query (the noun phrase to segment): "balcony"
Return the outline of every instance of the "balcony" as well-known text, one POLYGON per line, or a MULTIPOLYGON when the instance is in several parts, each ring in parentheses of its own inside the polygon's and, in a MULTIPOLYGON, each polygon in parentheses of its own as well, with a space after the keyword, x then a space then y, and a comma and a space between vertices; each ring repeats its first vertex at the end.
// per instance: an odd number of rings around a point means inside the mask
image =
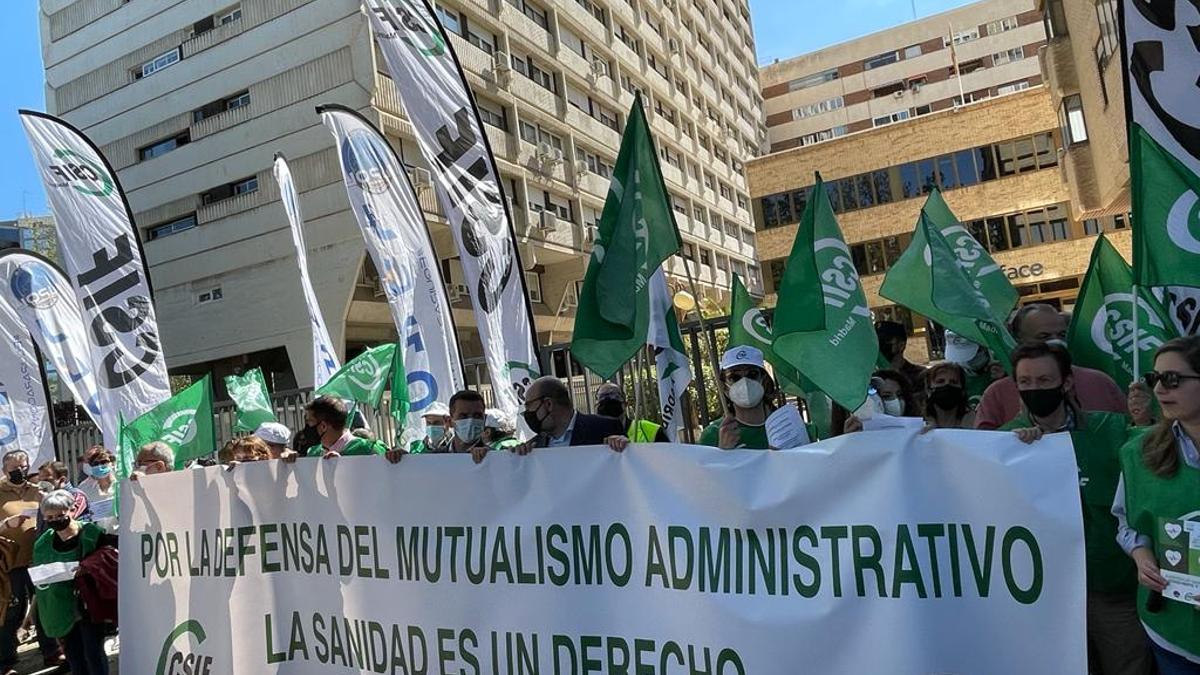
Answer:
POLYGON ((568 104, 566 108, 565 121, 577 134, 590 138, 611 148, 620 147, 620 134, 584 112, 573 105, 568 104))
POLYGON ((542 51, 545 56, 555 57, 557 53, 557 48, 549 32, 516 9, 511 4, 502 2, 498 20, 509 29, 510 35, 519 35, 525 43, 542 51))

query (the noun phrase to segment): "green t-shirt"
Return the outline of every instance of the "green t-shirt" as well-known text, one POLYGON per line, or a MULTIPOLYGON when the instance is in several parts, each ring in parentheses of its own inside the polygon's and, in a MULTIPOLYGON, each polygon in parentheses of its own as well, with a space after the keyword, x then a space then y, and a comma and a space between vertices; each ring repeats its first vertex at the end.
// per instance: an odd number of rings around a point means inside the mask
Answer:
MULTIPOLYGON (((376 441, 355 437, 342 448, 339 454, 343 456, 370 455, 381 455, 386 453, 388 449, 384 443, 376 441)), ((308 449, 306 453, 307 457, 322 457, 325 453, 325 448, 319 444, 308 449)))
MULTIPOLYGON (((1117 543, 1117 519, 1111 512, 1120 473, 1120 450, 1130 436, 1129 422, 1123 415, 1101 412, 1086 412, 1083 427, 1070 432, 1078 467, 1085 538, 1088 589, 1093 591, 1112 594, 1121 593, 1133 594, 1137 586, 1137 574, 1135 564, 1117 543)), ((1027 413, 1023 412, 1000 429, 1007 430, 1033 427, 1027 413)))
MULTIPOLYGON (((41 625, 47 637, 58 638, 65 637, 81 617, 74 581, 55 582, 43 589, 37 591, 38 608, 41 625)), ((59 551, 53 548, 53 541, 56 533, 48 528, 34 543, 33 564, 40 565, 55 562, 79 562, 96 549, 103 531, 100 527, 90 522, 81 523, 79 546, 69 551, 59 551)))
MULTIPOLYGON (((740 449, 752 449, 769 450, 765 425, 756 426, 744 424, 739 421, 739 442, 736 447, 740 449)), ((699 441, 700 445, 719 447, 720 427, 724 418, 717 418, 702 431, 699 441)))
POLYGON ((988 372, 979 374, 968 374, 966 382, 966 393, 968 397, 968 405, 970 410, 975 410, 978 406, 985 390, 992 384, 993 380, 988 372))

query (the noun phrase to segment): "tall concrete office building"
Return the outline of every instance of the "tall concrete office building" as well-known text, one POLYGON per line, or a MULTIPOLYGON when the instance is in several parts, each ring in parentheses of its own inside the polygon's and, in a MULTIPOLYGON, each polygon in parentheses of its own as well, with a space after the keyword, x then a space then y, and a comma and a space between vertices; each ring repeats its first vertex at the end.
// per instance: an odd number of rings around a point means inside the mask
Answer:
POLYGON ((1038 59, 1038 49, 1046 43, 1046 34, 1036 0, 986 0, 762 67, 760 75, 771 152, 809 145, 1038 85, 1042 80, 1038 59))
MULTIPOLYGON (((270 374, 277 388, 311 385, 310 334, 288 227, 270 169, 274 152, 283 152, 292 164, 307 221, 309 260, 319 301, 336 344, 350 356, 367 345, 394 339, 397 335, 345 195, 332 138, 313 110, 320 103, 339 103, 357 109, 382 127, 411 171, 440 257, 467 361, 481 354, 456 251, 395 88, 376 49, 359 0, 40 0, 47 108, 84 130, 102 147, 127 190, 150 265, 164 344, 172 374, 226 373, 257 364, 270 374)), ((510 203, 541 344, 569 341, 576 299, 634 91, 643 94, 687 253, 696 261, 702 293, 717 299, 734 271, 760 285, 743 160, 755 154, 765 139, 747 0, 442 0, 437 9, 469 76, 510 203)), ((676 257, 668 267, 678 285, 683 263, 676 257)))

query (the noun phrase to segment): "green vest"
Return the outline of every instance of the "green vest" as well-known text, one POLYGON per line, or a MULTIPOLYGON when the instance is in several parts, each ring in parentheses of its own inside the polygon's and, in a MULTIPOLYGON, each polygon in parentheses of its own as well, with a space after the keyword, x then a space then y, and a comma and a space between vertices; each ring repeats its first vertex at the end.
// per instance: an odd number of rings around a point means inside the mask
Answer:
POLYGON ((519 445, 522 443, 519 439, 510 436, 499 440, 493 443, 489 446, 491 450, 508 450, 519 445))
POLYGON ((627 437, 631 442, 638 443, 653 443, 661 426, 647 420, 632 420, 629 425, 627 433, 627 437))
MULTIPOLYGON (((1129 437, 1128 421, 1124 416, 1112 413, 1086 412, 1086 425, 1070 433, 1078 467, 1086 550, 1087 574, 1087 586, 1090 591, 1111 594, 1132 594, 1137 586, 1136 566, 1116 541, 1117 521, 1111 510, 1120 474, 1120 450, 1129 437)), ((1007 430, 1034 426, 1025 412, 1001 428, 1007 430)))
MULTIPOLYGON (((37 590, 38 615, 47 636, 54 638, 61 638, 66 636, 81 617, 74 581, 64 581, 51 584, 46 588, 37 590)), ((92 522, 81 523, 80 545, 71 551, 61 552, 54 549, 53 540, 56 534, 53 530, 46 530, 34 543, 33 564, 37 565, 55 562, 79 562, 95 550, 103 530, 92 522)))
MULTIPOLYGON (((386 453, 388 449, 384 443, 356 437, 355 437, 342 448, 339 454, 343 456, 370 455, 381 455, 386 453)), ((308 449, 307 454, 308 457, 322 457, 325 453, 325 448, 319 444, 308 449)))
MULTIPOLYGON (((738 422, 739 438, 738 449, 753 449, 768 450, 769 446, 766 433, 765 426, 751 426, 738 422)), ((699 440, 700 445, 719 447, 720 427, 724 418, 719 417, 703 430, 699 440)))
MULTIPOLYGON (((1176 474, 1169 478, 1160 477, 1145 466, 1142 455, 1143 437, 1138 437, 1125 444, 1121 451, 1121 461, 1124 477, 1126 511, 1129 524, 1141 535, 1147 536, 1154 541, 1156 557, 1164 571, 1173 570, 1200 576, 1200 562, 1188 550, 1189 531, 1183 529, 1174 539, 1166 529, 1167 525, 1181 525, 1187 515, 1191 521, 1200 520, 1196 513, 1200 506, 1200 469, 1192 468, 1182 461, 1176 474), (1165 553, 1172 550, 1180 552, 1180 564, 1172 567, 1165 553)), ((1187 603, 1165 600, 1157 614, 1145 611, 1149 590, 1139 586, 1137 606, 1141 620, 1156 633, 1174 645, 1192 654, 1200 654, 1200 612, 1187 603)))

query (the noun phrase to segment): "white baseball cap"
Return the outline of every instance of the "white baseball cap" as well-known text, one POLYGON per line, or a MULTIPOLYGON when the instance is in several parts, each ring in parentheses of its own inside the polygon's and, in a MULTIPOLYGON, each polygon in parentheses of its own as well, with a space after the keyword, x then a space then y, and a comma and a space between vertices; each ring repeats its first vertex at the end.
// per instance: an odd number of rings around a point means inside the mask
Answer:
POLYGON ((503 428, 502 422, 506 417, 503 411, 493 408, 488 408, 485 412, 485 428, 490 428, 499 430, 503 428))
POLYGON ((275 422, 264 422, 259 425, 257 428, 252 435, 269 444, 280 445, 288 445, 291 440, 292 433, 285 425, 275 422))
POLYGON ((428 416, 449 416, 450 412, 448 407, 446 404, 439 401, 435 401, 428 406, 421 414, 423 417, 428 416))
POLYGON ((945 330, 945 348, 944 355, 946 360, 961 365, 965 365, 971 362, 976 356, 981 348, 981 346, 949 330, 945 330))
POLYGON ((754 366, 760 368, 764 368, 764 357, 762 351, 752 346, 740 346, 727 350, 723 355, 720 364, 721 370, 727 370, 739 366, 754 366))

